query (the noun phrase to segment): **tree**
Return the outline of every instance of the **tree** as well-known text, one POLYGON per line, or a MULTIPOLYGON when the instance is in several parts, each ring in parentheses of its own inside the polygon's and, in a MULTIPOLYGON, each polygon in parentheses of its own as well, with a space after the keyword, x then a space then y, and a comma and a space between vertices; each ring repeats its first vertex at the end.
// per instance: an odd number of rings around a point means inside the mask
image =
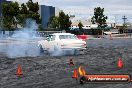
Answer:
POLYGON ((22 3, 24 4, 21 4, 20 8, 19 5, 17 2, 3 3, 2 6, 2 13, 3 23, 3 27, 7 29, 7 30, 11 30, 17 28, 17 24, 21 25, 22 27, 24 22, 27 18, 31 18, 35 20, 36 20, 36 21, 39 25, 41 21, 40 14, 38 13, 39 7, 38 2, 34 3, 33 4, 32 0, 29 0, 26 4, 22 3))
POLYGON ((12 18, 9 16, 5 16, 7 17, 3 17, 3 26, 5 30, 12 31, 13 27, 12 26, 12 18))
POLYGON ((29 0, 26 4, 22 3, 24 4, 21 4, 19 18, 19 22, 23 27, 23 23, 27 18, 31 18, 35 20, 36 20, 36 21, 39 25, 41 21, 40 14, 38 13, 39 7, 38 2, 35 3, 31 0, 29 0))
POLYGON ((22 4, 21 4, 19 17, 18 17, 20 25, 22 26, 24 25, 22 25, 24 21, 28 18, 29 12, 27 7, 24 3, 22 4))
POLYGON ((70 18, 68 14, 65 16, 65 27, 66 31, 70 31, 70 29, 69 28, 71 27, 72 21, 71 23, 70 18))
POLYGON ((0 31, 1 29, 2 27, 3 29, 3 19, 4 18, 0 17, 0 31))
POLYGON ((67 15, 65 15, 65 13, 63 11, 59 13, 59 19, 58 17, 59 23, 59 28, 62 30, 64 30, 68 32, 71 30, 69 29, 71 25, 70 17, 67 15))
POLYGON ((98 7, 94 9, 94 15, 91 19, 91 22, 95 24, 96 22, 98 24, 98 28, 103 28, 107 27, 106 19, 107 20, 108 19, 107 16, 104 15, 104 8, 98 7))
POLYGON ((56 16, 52 16, 49 21, 48 26, 48 27, 58 29, 59 27, 59 22, 58 18, 60 18, 56 16))
POLYGON ((43 28, 41 24, 39 24, 37 31, 43 31, 43 28))
POLYGON ((65 29, 65 21, 64 23, 65 19, 65 13, 64 12, 60 12, 59 15, 59 20, 58 18, 59 22, 60 29, 65 29))
POLYGON ((79 33, 81 34, 85 32, 84 31, 82 27, 83 27, 83 25, 80 21, 78 25, 79 29, 79 33))
POLYGON ((39 24, 41 21, 40 14, 38 13, 39 7, 38 2, 34 3, 33 2, 32 0, 29 0, 26 4, 28 8, 29 12, 28 18, 29 17, 35 20, 37 20, 35 21, 39 24))
POLYGON ((16 2, 11 2, 9 3, 2 3, 2 8, 3 22, 3 28, 4 26, 7 30, 11 30, 15 28, 16 28, 17 24, 17 17, 19 13, 19 4, 16 2))
POLYGON ((119 32, 120 34, 124 33, 127 28, 127 23, 123 23, 123 26, 119 27, 119 32))
POLYGON ((83 25, 80 21, 78 25, 79 29, 84 29, 82 28, 83 26, 83 25))

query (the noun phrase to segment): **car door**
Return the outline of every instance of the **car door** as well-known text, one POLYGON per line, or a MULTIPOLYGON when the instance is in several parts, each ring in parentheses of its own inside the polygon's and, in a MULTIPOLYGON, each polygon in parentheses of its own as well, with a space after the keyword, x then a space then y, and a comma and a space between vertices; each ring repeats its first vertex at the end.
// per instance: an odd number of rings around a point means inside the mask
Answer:
POLYGON ((49 38, 48 42, 48 46, 49 50, 53 50, 56 43, 54 42, 56 42, 55 39, 55 35, 50 35, 49 38))

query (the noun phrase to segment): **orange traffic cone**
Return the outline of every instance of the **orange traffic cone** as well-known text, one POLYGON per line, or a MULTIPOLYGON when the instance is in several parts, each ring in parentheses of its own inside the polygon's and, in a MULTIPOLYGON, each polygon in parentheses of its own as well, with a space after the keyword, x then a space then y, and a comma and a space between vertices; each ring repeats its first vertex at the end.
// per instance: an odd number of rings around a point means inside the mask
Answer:
POLYGON ((123 63, 121 58, 119 58, 118 61, 118 67, 119 69, 123 68, 123 63))
POLYGON ((113 40, 112 35, 112 33, 110 33, 110 40, 113 40))
POLYGON ((74 71, 72 77, 73 78, 77 80, 78 78, 77 69, 74 69, 74 71))
POLYGON ((71 62, 69 64, 70 66, 74 66, 74 64, 72 59, 71 57, 69 62, 71 62))
POLYGON ((127 33, 125 33, 125 38, 127 38, 127 33))
POLYGON ((22 74, 21 67, 19 63, 17 70, 17 75, 19 78, 22 74))

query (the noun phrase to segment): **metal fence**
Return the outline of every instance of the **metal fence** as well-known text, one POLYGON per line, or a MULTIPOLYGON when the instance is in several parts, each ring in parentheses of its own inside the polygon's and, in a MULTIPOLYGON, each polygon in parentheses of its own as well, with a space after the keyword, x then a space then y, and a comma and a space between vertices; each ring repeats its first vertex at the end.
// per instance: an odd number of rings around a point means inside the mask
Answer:
POLYGON ((44 37, 50 34, 57 33, 62 33, 62 31, 38 31, 40 32, 36 32, 36 35, 39 37, 44 37))
POLYGON ((50 34, 55 33, 62 33, 62 31, 23 31, 25 32, 21 31, 0 31, 0 36, 3 37, 10 37, 14 34, 19 32, 28 33, 35 35, 37 37, 44 37, 50 34))

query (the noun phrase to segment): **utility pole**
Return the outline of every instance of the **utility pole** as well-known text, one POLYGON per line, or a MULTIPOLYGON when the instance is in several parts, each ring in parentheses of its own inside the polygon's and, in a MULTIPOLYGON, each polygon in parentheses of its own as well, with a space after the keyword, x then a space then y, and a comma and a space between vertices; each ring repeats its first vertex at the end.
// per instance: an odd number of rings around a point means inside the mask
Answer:
POLYGON ((125 25, 127 19, 124 15, 123 18, 122 18, 124 22, 125 25))
POLYGON ((114 15, 115 19, 114 28, 116 28, 117 22, 117 15, 114 15))
MULTIPOLYGON (((126 22, 127 19, 124 15, 123 18, 122 18, 124 22, 123 26, 123 30, 124 28, 125 29, 127 27, 126 22)), ((124 30, 123 31, 124 34, 124 30)))

